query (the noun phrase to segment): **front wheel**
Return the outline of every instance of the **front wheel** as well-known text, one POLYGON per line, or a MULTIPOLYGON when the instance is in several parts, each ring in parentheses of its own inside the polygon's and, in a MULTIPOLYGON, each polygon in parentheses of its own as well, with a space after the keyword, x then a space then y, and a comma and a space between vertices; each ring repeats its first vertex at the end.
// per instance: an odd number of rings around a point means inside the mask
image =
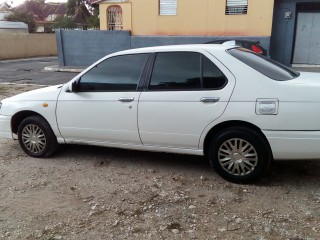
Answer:
POLYGON ((50 126, 45 119, 39 116, 30 116, 23 120, 20 124, 18 128, 18 135, 19 143, 24 152, 30 156, 35 157, 47 157, 53 154, 56 150, 58 146, 57 140, 50 126))
POLYGON ((261 177, 268 169, 271 162, 271 154, 266 140, 258 133, 250 128, 242 127, 230 127, 218 133, 212 140, 210 145, 209 156, 210 162, 220 176, 231 182, 242 183, 251 182, 261 177))

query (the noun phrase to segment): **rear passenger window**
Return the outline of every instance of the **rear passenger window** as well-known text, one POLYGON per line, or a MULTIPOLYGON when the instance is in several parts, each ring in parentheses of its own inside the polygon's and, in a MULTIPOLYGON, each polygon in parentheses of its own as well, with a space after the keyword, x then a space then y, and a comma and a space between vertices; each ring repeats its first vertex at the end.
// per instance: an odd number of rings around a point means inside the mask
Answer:
POLYGON ((199 89, 201 86, 200 58, 200 56, 198 53, 188 52, 171 52, 169 53, 157 53, 150 84, 149 89, 164 89, 168 90, 172 89, 176 90, 183 89, 199 89))
POLYGON ((206 57, 199 53, 193 52, 166 52, 162 53, 157 53, 154 64, 149 86, 149 90, 193 90, 216 89, 220 89, 227 83, 227 79, 215 64, 206 57))
POLYGON ((202 55, 203 80, 203 88, 210 89, 219 89, 221 88, 226 84, 227 80, 223 73, 220 70, 217 66, 206 57, 202 55))

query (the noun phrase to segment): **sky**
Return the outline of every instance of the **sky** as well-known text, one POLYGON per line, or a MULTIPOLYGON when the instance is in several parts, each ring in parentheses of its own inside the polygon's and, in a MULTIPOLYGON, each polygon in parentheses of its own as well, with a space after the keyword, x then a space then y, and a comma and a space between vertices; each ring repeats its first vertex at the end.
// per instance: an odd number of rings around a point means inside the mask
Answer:
MULTIPOLYGON (((15 7, 19 5, 25 1, 26 0, 0 0, 0 4, 3 4, 1 3, 6 2, 13 7, 15 7)), ((44 2, 50 2, 54 3, 61 2, 59 3, 63 2, 67 2, 67 0, 47 0, 44 2)))

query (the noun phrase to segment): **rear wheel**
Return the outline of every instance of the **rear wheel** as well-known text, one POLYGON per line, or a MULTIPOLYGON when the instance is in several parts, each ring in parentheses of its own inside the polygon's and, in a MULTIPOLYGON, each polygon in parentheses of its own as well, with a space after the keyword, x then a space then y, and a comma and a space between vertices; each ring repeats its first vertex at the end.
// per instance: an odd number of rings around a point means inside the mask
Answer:
POLYGON ((39 116, 30 116, 23 120, 20 124, 18 128, 18 135, 19 143, 24 152, 30 156, 35 157, 47 157, 53 154, 56 150, 58 146, 57 140, 50 126, 45 119, 39 116))
POLYGON ((218 133, 212 140, 210 145, 209 156, 211 165, 213 166, 219 175, 231 182, 242 183, 251 182, 261 177, 268 169, 272 159, 268 145, 265 139, 258 133, 250 128, 242 127, 230 127, 218 133))

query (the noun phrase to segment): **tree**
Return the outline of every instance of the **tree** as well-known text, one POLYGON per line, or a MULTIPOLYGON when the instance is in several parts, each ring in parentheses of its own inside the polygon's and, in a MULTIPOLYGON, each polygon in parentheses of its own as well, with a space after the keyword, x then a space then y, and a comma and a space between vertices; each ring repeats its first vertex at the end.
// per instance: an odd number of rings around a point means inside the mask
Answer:
POLYGON ((98 28, 100 27, 99 12, 95 12, 94 15, 90 16, 87 20, 89 29, 90 28, 98 28))
POLYGON ((23 22, 27 24, 28 26, 29 33, 33 33, 36 32, 36 25, 32 15, 26 13, 20 12, 14 12, 14 13, 10 15, 5 17, 5 20, 13 22, 23 22))
POLYGON ((66 3, 67 9, 67 15, 74 18, 75 22, 80 23, 78 24, 86 25, 88 21, 88 17, 89 19, 92 15, 92 11, 91 7, 87 4, 87 0, 68 0, 67 5, 66 3))
POLYGON ((77 27, 77 25, 73 19, 69 17, 59 17, 57 18, 56 19, 54 25, 53 23, 53 28, 59 28, 72 29, 77 27))

